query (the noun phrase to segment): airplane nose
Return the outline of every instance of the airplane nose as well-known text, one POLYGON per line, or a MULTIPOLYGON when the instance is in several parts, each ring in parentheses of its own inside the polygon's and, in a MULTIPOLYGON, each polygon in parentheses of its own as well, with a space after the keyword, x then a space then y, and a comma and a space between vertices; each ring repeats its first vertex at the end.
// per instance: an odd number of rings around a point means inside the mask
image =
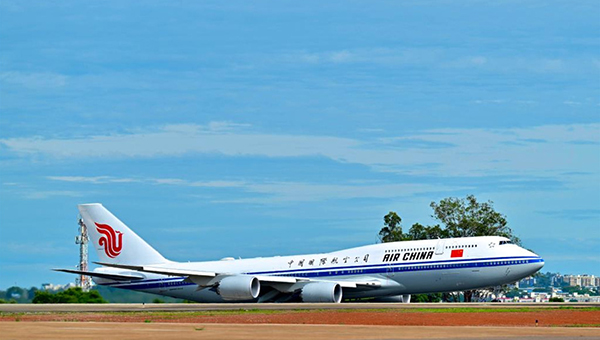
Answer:
POLYGON ((528 255, 536 258, 532 260, 530 260, 530 268, 534 269, 534 272, 536 272, 542 268, 545 264, 545 262, 543 258, 537 254, 530 251, 526 251, 530 254, 528 255))
POLYGON ((536 271, 541 269, 545 264, 544 260, 540 257, 539 260, 539 262, 535 263, 536 267, 536 271))
POLYGON ((527 266, 531 269, 532 273, 532 274, 538 271, 545 265, 545 261, 540 256, 536 254, 537 259, 530 260, 529 266, 527 266))

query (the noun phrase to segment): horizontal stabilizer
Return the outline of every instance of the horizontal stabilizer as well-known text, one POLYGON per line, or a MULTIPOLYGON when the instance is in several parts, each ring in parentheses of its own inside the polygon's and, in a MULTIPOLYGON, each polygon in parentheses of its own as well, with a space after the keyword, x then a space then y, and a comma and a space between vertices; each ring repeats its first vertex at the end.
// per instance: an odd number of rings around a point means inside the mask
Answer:
POLYGON ((74 274, 91 276, 92 277, 96 277, 113 280, 122 281, 140 280, 146 278, 140 274, 139 276, 129 275, 114 274, 97 272, 83 271, 78 270, 62 269, 52 269, 55 271, 70 273, 74 274))

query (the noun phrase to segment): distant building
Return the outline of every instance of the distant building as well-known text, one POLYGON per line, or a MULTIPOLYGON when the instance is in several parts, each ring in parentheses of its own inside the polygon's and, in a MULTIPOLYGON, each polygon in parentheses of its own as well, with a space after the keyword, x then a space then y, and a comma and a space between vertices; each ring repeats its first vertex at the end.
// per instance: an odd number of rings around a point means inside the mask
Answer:
POLYGON ((594 287, 596 286, 595 277, 594 275, 589 275, 585 274, 581 276, 581 287, 594 287))
POLYGON ((536 282, 537 282, 535 278, 533 277, 526 277, 518 282, 518 286, 521 287, 531 287, 535 286, 536 282))
POLYGON ((563 283, 567 285, 568 286, 581 286, 581 276, 579 275, 564 275, 563 278, 563 283))
POLYGON ((582 275, 564 275, 562 281, 564 285, 571 286, 579 286, 583 288, 586 287, 590 288, 593 287, 600 287, 600 277, 592 275, 584 274, 582 275))
POLYGON ((560 287, 563 281, 563 276, 559 274, 553 274, 550 279, 550 282, 553 287, 560 287))

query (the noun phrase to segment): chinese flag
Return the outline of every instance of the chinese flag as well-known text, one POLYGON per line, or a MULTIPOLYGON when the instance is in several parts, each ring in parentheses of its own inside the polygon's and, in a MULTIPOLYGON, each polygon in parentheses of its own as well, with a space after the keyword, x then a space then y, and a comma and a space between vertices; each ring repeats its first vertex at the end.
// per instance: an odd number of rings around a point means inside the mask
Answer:
POLYGON ((457 250, 452 250, 451 253, 451 258, 462 257, 463 257, 463 249, 455 249, 457 250))

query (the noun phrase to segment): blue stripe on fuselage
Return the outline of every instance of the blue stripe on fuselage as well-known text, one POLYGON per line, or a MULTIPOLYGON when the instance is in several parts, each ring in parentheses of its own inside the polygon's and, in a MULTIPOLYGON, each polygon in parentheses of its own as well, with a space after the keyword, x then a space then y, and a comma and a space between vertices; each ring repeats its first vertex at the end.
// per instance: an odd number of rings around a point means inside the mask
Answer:
MULTIPOLYGON (((276 276, 298 277, 303 278, 344 276, 351 275, 378 274, 396 272, 410 272, 455 269, 512 265, 519 265, 543 262, 543 259, 539 257, 502 257, 498 258, 487 258, 433 261, 406 263, 398 263, 341 267, 333 267, 317 269, 287 270, 242 273, 252 275, 266 274, 276 276), (514 261, 526 261, 523 263, 509 263, 514 261)), ((158 288, 167 288, 193 285, 197 284, 190 282, 184 282, 186 277, 175 277, 171 278, 153 279, 134 281, 123 283, 118 282, 102 284, 120 288, 139 290, 158 288)))
POLYGON ((541 259, 538 257, 523 256, 519 257, 494 257, 488 258, 466 259, 449 259, 433 261, 412 262, 408 263, 404 262, 385 263, 370 265, 345 266, 339 267, 315 268, 268 271, 254 272, 250 272, 246 273, 255 275, 266 274, 296 273, 307 272, 318 270, 328 271, 335 270, 345 270, 357 268, 374 268, 381 267, 386 268, 390 266, 404 265, 408 266, 415 265, 423 265, 449 263, 453 263, 473 261, 484 261, 488 260, 495 261, 502 260, 533 259, 541 259))

